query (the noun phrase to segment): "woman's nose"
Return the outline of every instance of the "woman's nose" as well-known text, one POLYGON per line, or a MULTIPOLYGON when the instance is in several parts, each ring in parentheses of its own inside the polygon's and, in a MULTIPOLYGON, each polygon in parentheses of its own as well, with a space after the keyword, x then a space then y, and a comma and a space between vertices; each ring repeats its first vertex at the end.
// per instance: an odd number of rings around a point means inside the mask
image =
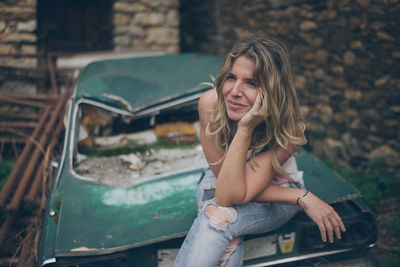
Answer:
POLYGON ((231 94, 237 96, 241 95, 241 83, 238 81, 236 81, 233 85, 233 87, 231 91, 231 94))

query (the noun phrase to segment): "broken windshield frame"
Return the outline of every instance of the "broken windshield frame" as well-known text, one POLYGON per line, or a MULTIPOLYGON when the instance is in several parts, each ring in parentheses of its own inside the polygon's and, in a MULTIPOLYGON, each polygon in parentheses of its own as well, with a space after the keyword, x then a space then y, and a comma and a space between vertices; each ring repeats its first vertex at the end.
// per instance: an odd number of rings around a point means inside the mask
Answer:
MULTIPOLYGON (((179 110, 185 109, 195 109, 197 114, 197 100, 203 92, 195 94, 176 99, 167 103, 154 106, 148 109, 143 110, 135 114, 93 100, 81 98, 74 105, 72 117, 72 124, 70 146, 70 156, 69 161, 71 166, 70 171, 76 178, 92 182, 99 182, 99 180, 106 179, 106 175, 101 179, 98 174, 96 179, 90 175, 84 175, 78 171, 76 166, 80 163, 78 157, 80 154, 78 148, 80 125, 82 121, 82 108, 87 105, 112 113, 112 117, 121 116, 132 120, 131 125, 141 119, 148 119, 150 126, 154 126, 155 118, 167 112, 172 111, 176 114, 180 113, 179 110)), ((185 155, 188 153, 196 159, 191 161, 191 166, 186 165, 186 168, 173 168, 158 172, 155 170, 153 174, 147 170, 144 175, 141 171, 140 177, 132 178, 131 183, 118 183, 116 178, 113 182, 105 180, 102 183, 109 186, 120 187, 130 187, 142 183, 142 182, 161 178, 167 174, 181 172, 194 169, 204 169, 207 165, 203 156, 200 144, 197 142, 190 148, 179 151, 185 155)), ((168 156, 162 159, 155 156, 159 161, 163 162, 167 160, 168 156)), ((169 152, 161 150, 160 154, 166 156, 169 152)), ((178 153, 177 149, 171 148, 171 152, 178 153)), ((180 163, 185 166, 182 159, 180 163)), ((152 149, 151 153, 157 154, 152 149)), ((152 167, 157 170, 158 166, 152 167)), ((195 138, 198 140, 198 133, 195 138)), ((109 160, 115 160, 113 157, 109 160)))

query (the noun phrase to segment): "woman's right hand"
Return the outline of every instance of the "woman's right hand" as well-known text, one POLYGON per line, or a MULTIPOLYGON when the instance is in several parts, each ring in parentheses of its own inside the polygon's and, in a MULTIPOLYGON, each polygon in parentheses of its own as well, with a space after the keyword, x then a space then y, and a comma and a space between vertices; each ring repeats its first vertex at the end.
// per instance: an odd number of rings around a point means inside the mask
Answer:
POLYGON ((321 237, 324 243, 327 241, 327 236, 330 243, 333 243, 334 239, 334 232, 338 239, 341 239, 341 232, 346 231, 343 223, 340 217, 332 207, 328 204, 320 199, 309 191, 307 195, 299 201, 299 205, 303 208, 305 212, 317 225, 320 231, 321 237))
POLYGON ((243 128, 241 129, 245 128, 251 130, 252 130, 258 125, 265 120, 265 116, 264 107, 262 104, 262 98, 260 93, 258 93, 255 101, 253 104, 252 108, 239 120, 238 125, 238 129, 243 128))

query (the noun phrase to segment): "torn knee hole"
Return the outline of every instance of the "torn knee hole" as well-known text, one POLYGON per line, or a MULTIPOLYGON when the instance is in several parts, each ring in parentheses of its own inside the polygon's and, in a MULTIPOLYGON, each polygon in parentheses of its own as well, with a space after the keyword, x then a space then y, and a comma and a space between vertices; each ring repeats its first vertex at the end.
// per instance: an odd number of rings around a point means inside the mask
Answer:
POLYGON ((218 266, 224 266, 229 258, 235 250, 240 242, 240 240, 239 238, 235 238, 231 240, 227 246, 222 257, 221 258, 218 264, 218 266))
POLYGON ((235 238, 233 239, 229 242, 225 251, 225 253, 229 252, 230 251, 232 252, 240 242, 240 238, 235 238))
POLYGON ((206 208, 206 214, 210 221, 215 222, 219 225, 223 224, 223 225, 235 222, 237 219, 237 213, 235 209, 231 207, 221 207, 213 205, 208 205, 206 208))

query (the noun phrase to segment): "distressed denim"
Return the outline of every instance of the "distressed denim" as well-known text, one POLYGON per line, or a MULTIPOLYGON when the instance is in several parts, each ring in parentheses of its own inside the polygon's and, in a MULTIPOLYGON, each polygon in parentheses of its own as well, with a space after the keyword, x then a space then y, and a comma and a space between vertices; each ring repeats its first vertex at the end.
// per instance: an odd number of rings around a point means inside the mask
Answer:
MULTIPOLYGON (((197 197, 199 208, 199 213, 183 243, 174 264, 175 267, 205 267, 228 266, 241 266, 243 262, 243 254, 242 239, 244 235, 270 232, 278 228, 290 220, 296 213, 300 209, 296 206, 273 203, 261 203, 251 202, 241 205, 235 205, 232 207, 222 207, 215 204, 214 196, 216 185, 216 178, 210 169, 207 169, 199 183, 197 193, 197 197), (218 211, 224 211, 228 222, 219 219, 206 210, 210 205, 218 208, 218 211)), ((293 183, 281 185, 287 187, 295 187, 293 183)))

